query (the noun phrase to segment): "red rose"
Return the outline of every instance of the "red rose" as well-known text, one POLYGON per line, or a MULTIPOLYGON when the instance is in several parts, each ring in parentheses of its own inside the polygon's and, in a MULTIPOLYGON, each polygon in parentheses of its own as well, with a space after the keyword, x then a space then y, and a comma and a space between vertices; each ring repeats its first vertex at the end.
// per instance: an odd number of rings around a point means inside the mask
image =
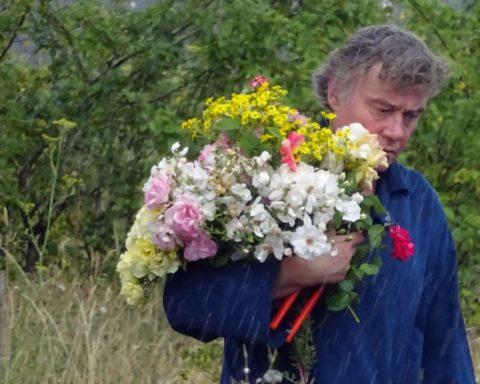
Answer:
POLYGON ((411 239, 408 230, 398 225, 394 225, 389 228, 389 232, 393 242, 393 257, 398 259, 404 261, 408 260, 414 253, 414 244, 411 239))

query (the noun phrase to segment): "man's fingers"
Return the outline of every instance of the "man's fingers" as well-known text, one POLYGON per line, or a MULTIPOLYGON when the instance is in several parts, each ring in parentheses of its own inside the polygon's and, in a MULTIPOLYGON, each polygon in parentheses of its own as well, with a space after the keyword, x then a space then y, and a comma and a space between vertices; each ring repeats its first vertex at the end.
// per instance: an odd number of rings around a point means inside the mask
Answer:
POLYGON ((355 245, 362 243, 364 241, 364 237, 360 232, 356 232, 351 234, 346 235, 334 236, 332 241, 336 244, 344 242, 349 242, 355 245))
POLYGON ((364 236, 360 233, 358 232, 354 234, 352 239, 352 243, 356 245, 364 242, 364 236))

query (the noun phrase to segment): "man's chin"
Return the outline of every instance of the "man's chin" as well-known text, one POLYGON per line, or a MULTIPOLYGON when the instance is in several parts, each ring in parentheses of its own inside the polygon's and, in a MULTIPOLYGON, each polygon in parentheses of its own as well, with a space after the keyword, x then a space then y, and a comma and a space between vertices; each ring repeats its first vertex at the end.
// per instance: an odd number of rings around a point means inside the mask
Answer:
POLYGON ((386 153, 388 165, 389 166, 395 162, 397 157, 396 153, 388 151, 386 151, 386 153))

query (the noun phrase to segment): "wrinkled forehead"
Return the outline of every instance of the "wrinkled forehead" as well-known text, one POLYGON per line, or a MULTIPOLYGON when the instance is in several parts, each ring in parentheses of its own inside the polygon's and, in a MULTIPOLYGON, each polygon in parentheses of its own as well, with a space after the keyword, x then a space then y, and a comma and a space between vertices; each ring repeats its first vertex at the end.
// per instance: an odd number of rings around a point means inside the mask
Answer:
POLYGON ((393 98, 394 99, 398 97, 408 97, 416 99, 419 104, 426 104, 429 98, 428 87, 420 82, 418 83, 414 83, 397 78, 393 76, 387 76, 383 71, 383 63, 379 62, 367 70, 359 71, 353 79, 351 88, 347 92, 352 93, 350 92, 362 91, 373 96, 393 98))

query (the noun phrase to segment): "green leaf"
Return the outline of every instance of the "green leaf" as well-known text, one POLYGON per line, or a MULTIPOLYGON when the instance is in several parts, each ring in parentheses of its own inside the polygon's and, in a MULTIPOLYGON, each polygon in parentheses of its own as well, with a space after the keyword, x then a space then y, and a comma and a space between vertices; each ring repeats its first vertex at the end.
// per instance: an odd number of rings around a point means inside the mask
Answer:
POLYGON ((280 141, 282 140, 282 136, 280 132, 277 127, 273 126, 268 126, 270 127, 267 127, 268 132, 274 136, 280 141))
POLYGON ((225 266, 230 260, 230 259, 229 255, 223 254, 225 255, 218 255, 214 257, 209 259, 209 262, 213 267, 218 268, 225 266))
POLYGON ((259 142, 255 135, 252 133, 247 131, 242 134, 242 135, 237 143, 243 151, 246 156, 248 156, 252 155, 259 146, 259 142))
POLYGON ((383 205, 377 195, 370 195, 365 197, 364 204, 369 207, 373 208, 374 212, 378 214, 383 214, 387 213, 383 205))
POLYGON ((367 275, 374 275, 378 274, 379 270, 379 266, 374 264, 364 263, 359 266, 359 269, 367 275))
POLYGON ((370 264, 376 265, 378 268, 382 268, 381 267, 383 263, 383 262, 382 258, 378 255, 376 256, 371 260, 370 264))
POLYGON ((354 285, 352 281, 348 280, 343 280, 343 281, 339 283, 339 286, 342 290, 346 292, 350 292, 353 291, 354 287, 354 285))
POLYGON ((349 271, 349 275, 350 275, 359 282, 361 282, 363 279, 365 275, 365 273, 361 270, 358 268, 352 265, 349 271))
POLYGON ((234 119, 226 117, 219 120, 212 124, 212 129, 215 130, 219 132, 224 131, 229 132, 236 131, 240 131, 242 127, 240 122, 238 119, 234 119))
POLYGON ((371 250, 372 249, 374 249, 379 248, 381 244, 381 240, 384 233, 384 226, 379 224, 375 224, 368 229, 368 236, 371 250))
POLYGON ((346 292, 340 291, 331 296, 327 301, 327 306, 329 310, 334 311, 340 311, 346 308, 350 303, 350 295, 346 292))

